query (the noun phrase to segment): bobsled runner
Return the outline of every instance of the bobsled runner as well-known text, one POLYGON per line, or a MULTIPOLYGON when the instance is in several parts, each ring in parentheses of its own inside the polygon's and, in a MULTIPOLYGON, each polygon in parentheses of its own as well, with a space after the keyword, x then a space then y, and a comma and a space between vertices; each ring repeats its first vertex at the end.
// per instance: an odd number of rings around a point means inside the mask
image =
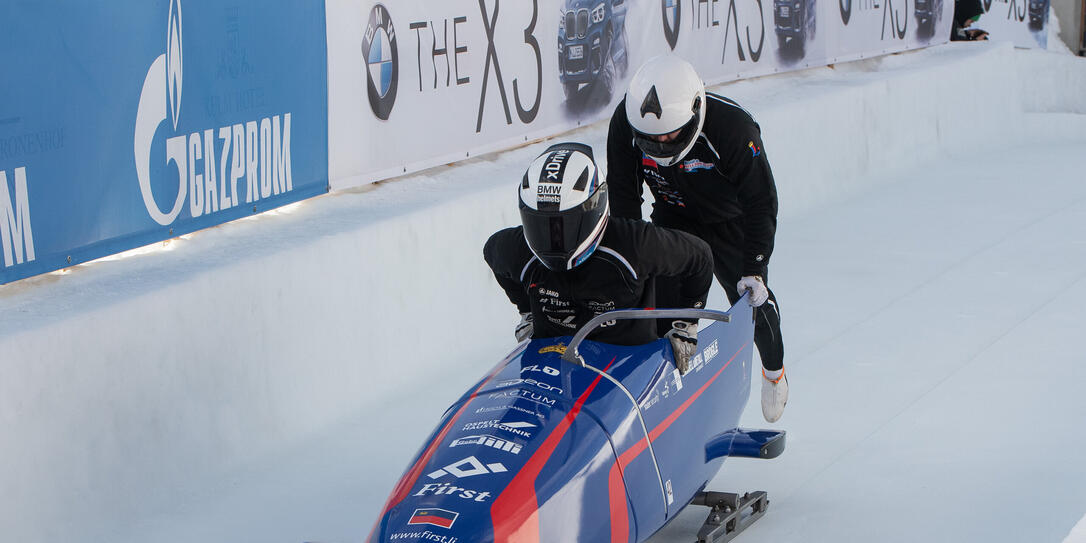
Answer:
POLYGON ((774 458, 784 450, 784 432, 741 430, 737 423, 749 397, 753 364, 753 315, 745 298, 726 313, 707 310, 619 310, 600 315, 584 326, 576 336, 526 341, 452 405, 393 490, 367 541, 371 543, 425 541, 452 543, 483 542, 644 542, 689 504, 712 508, 697 538, 703 542, 727 542, 765 513, 768 503, 764 491, 740 495, 705 490, 728 456, 774 458), (698 333, 698 351, 684 376, 676 370, 669 341, 663 339, 639 346, 618 346, 583 340, 591 331, 616 319, 682 317, 716 320, 698 333))

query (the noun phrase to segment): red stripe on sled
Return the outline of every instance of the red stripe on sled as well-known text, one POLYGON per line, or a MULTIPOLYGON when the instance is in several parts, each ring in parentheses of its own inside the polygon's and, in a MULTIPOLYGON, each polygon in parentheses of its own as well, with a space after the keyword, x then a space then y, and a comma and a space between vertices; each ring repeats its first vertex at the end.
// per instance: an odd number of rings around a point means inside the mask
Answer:
POLYGON ((625 543, 629 541, 629 517, 622 471, 646 449, 650 440, 654 442, 666 429, 671 426, 715 380, 748 345, 744 343, 722 367, 695 392, 666 418, 649 432, 648 439, 643 438, 620 455, 610 469, 608 480, 609 505, 611 521, 611 543, 625 543))
MULTIPOLYGON (((535 482, 542 469, 569 429, 587 399, 603 376, 598 374, 595 379, 578 398, 571 409, 494 502, 491 508, 491 517, 494 523, 494 543, 539 543, 540 539, 538 501, 535 491, 535 482)), ((603 370, 605 373, 615 361, 613 358, 603 370)))

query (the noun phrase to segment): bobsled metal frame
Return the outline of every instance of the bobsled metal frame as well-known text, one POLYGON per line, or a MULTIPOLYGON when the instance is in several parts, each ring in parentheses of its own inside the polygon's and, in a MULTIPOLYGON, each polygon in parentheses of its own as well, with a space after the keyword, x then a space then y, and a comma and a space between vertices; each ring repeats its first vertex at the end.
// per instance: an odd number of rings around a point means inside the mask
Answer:
POLYGON ((579 346, 588 335, 607 322, 615 320, 638 320, 663 318, 680 319, 704 319, 722 322, 730 322, 731 318, 729 313, 719 311, 702 309, 625 309, 612 311, 598 315, 585 324, 573 337, 562 358, 569 362, 577 363, 584 367, 588 367, 579 351, 579 346))
POLYGON ((696 495, 690 504, 711 507, 711 512, 696 536, 698 543, 725 543, 730 541, 765 514, 769 503, 766 493, 762 491, 751 492, 742 495, 727 493, 704 491, 696 495), (749 509, 750 513, 745 516, 744 512, 749 509))
POLYGON ((696 309, 622 309, 608 312, 598 315, 585 324, 574 336, 561 358, 568 362, 575 363, 596 373, 610 382, 628 398, 633 406, 639 423, 644 433, 647 446, 657 476, 666 517, 671 517, 671 508, 668 503, 666 490, 646 423, 645 423, 640 405, 624 385, 606 372, 587 364, 577 348, 589 334, 606 322, 618 320, 638 320, 663 318, 680 319, 705 319, 723 322, 730 322, 731 318, 728 313, 714 310, 696 309))

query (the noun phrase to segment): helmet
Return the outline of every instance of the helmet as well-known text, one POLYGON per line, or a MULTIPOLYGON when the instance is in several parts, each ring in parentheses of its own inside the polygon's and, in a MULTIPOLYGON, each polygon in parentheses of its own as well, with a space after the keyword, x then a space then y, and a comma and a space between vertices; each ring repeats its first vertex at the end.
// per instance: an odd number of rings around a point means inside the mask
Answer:
POLYGON ((532 162, 525 173, 519 191, 519 206, 525 238, 531 251, 549 269, 559 271, 570 270, 584 262, 594 251, 602 238, 609 217, 609 207, 606 183, 600 183, 590 146, 579 143, 560 143, 550 147, 532 162))
POLYGON ((625 107, 628 121, 633 131, 635 143, 643 152, 662 166, 670 166, 681 160, 692 148, 703 126, 706 106, 705 89, 703 82, 689 63, 676 55, 662 55, 654 57, 641 66, 631 80, 626 96, 625 107), (671 140, 664 142, 651 137, 669 134, 677 131, 678 135, 671 140))

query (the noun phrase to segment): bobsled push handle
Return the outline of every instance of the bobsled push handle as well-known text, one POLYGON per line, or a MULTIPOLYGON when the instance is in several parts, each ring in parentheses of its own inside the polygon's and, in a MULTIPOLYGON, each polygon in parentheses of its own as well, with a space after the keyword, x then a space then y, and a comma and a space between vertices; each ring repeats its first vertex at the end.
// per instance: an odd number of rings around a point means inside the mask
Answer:
POLYGON ((725 312, 703 309, 622 309, 608 312, 598 315, 585 324, 574 336, 562 357, 565 361, 586 365, 578 350, 580 344, 588 335, 605 323, 617 320, 635 320, 668 318, 673 319, 705 319, 723 322, 730 322, 730 315, 725 312))

